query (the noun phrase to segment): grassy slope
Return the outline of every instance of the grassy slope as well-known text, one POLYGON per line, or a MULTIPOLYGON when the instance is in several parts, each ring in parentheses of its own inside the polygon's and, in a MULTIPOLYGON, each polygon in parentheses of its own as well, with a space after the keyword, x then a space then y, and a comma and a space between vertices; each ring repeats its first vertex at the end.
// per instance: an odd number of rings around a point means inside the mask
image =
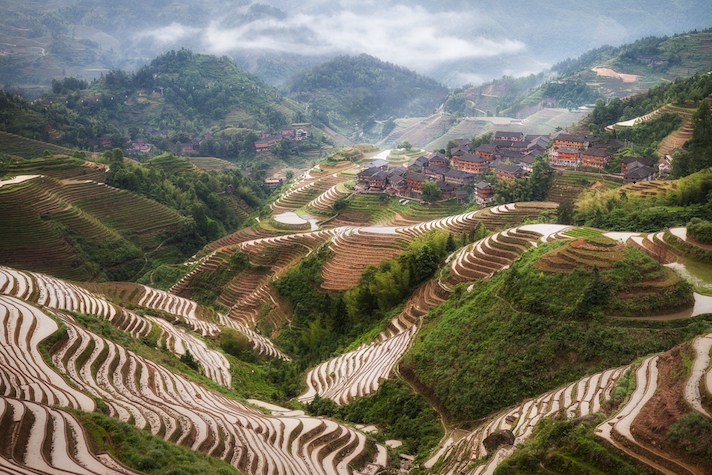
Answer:
POLYGON ((585 284, 590 282, 590 273, 578 273, 569 278, 549 276, 531 266, 532 259, 552 247, 548 244, 526 254, 518 266, 519 277, 510 270, 498 273, 492 280, 476 283, 471 293, 462 288, 445 303, 433 311, 419 338, 404 360, 401 372, 421 387, 430 398, 454 420, 463 421, 480 417, 523 399, 575 380, 585 374, 628 363, 640 356, 669 348, 709 328, 708 318, 703 316, 676 322, 624 321, 593 316, 576 318, 572 315, 565 318, 566 302, 577 302, 585 284), (507 293, 519 281, 525 290, 520 296, 507 293), (528 291, 539 288, 538 292, 527 299, 528 291))

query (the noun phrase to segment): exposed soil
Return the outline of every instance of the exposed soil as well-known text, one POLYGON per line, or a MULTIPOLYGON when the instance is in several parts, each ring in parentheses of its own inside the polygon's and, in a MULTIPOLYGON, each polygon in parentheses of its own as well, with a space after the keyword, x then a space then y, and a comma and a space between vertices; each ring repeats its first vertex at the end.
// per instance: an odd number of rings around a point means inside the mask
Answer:
POLYGON ((687 466, 695 466, 700 468, 699 473, 712 473, 712 464, 702 458, 689 454, 680 446, 669 441, 668 432, 673 425, 683 416, 691 411, 683 399, 684 390, 688 375, 683 359, 683 354, 689 360, 694 360, 696 354, 688 342, 674 348, 660 357, 658 364, 658 388, 650 401, 645 405, 636 418, 631 428, 631 432, 640 444, 646 444, 669 455, 671 459, 684 460, 687 466))
POLYGON ((632 83, 636 81, 638 77, 637 75, 629 74, 618 73, 610 68, 595 68, 591 69, 599 76, 618 78, 622 80, 627 83, 632 83))

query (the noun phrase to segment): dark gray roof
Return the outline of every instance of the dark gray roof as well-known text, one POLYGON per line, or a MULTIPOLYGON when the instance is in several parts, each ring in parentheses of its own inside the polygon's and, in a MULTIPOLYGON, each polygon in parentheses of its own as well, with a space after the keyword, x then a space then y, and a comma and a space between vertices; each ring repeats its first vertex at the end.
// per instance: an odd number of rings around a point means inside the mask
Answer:
POLYGON ((372 167, 357 173, 357 177, 361 178, 370 177, 375 174, 381 171, 383 171, 376 167, 372 167))
POLYGON ((446 161, 448 160, 446 156, 443 153, 439 152, 434 152, 429 155, 429 160, 438 159, 444 160, 446 161))
POLYGON ((413 172, 409 171, 404 177, 409 180, 412 180, 422 182, 429 181, 429 178, 425 175, 421 173, 413 172))
POLYGON ((443 191, 448 191, 450 192, 455 190, 455 188, 452 184, 441 181, 439 181, 435 184, 443 191))
POLYGON ((531 165, 536 161, 536 156, 533 154, 525 154, 527 155, 522 155, 519 159, 520 164, 521 163, 525 163, 531 165))
POLYGON ((515 141, 499 140, 495 140, 493 143, 499 148, 525 148, 529 145, 527 143, 522 141, 520 142, 515 141))
POLYGON ((603 148, 589 148, 586 150, 581 152, 583 156, 584 155, 589 155, 601 157, 607 157, 612 156, 612 152, 609 151, 603 148))
POLYGON ((634 169, 625 174, 625 178, 634 179, 640 179, 647 178, 654 174, 655 172, 653 168, 646 166, 642 166, 634 169))
POLYGON ((487 143, 489 144, 483 144, 476 148, 476 152, 481 152, 479 151, 491 153, 495 151, 496 151, 497 147, 496 144, 492 143, 487 143))
POLYGON ((449 167, 448 167, 436 165, 432 165, 428 167, 427 166, 426 173, 431 172, 438 174, 444 174, 451 170, 450 169, 449 167))
POLYGON ((561 133, 556 136, 556 140, 575 142, 589 142, 594 141, 598 139, 596 136, 580 134, 573 134, 561 133))
POLYGON ((475 155, 471 154, 466 154, 457 158, 459 160, 474 163, 484 163, 489 161, 491 160, 476 154, 475 155))
POLYGON ((429 162, 428 158, 424 156, 420 156, 414 160, 413 165, 421 167, 427 166, 429 162))
POLYGON ((391 176, 400 176, 404 175, 407 171, 407 170, 401 167, 395 167, 387 170, 388 175, 391 176))
POLYGON ((512 174, 525 174, 526 172, 520 165, 510 164, 499 162, 497 162, 492 165, 492 168, 505 172, 512 174))
POLYGON ((386 172, 382 170, 379 171, 371 176, 370 175, 370 179, 375 180, 386 180, 388 176, 386 172))
POLYGON ((470 173, 461 170, 457 170, 449 169, 448 171, 444 173, 444 175, 455 178, 460 178, 464 179, 472 177, 474 177, 474 175, 470 173))
POLYGON ((622 163, 624 164, 628 164, 636 162, 638 162, 643 165, 646 166, 652 167, 656 162, 656 160, 652 158, 635 157, 627 156, 622 159, 622 163))
POLYGON ((476 188, 481 189, 492 189, 492 185, 490 183, 482 181, 481 181, 476 184, 475 185, 476 188))

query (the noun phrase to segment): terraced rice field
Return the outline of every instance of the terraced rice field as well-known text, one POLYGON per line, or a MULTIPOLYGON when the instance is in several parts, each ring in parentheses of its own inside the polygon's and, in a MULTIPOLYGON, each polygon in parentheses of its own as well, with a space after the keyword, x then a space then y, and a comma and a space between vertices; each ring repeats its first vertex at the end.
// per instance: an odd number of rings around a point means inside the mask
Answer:
POLYGON ((460 474, 477 475, 492 474, 501 461, 512 453, 515 447, 529 439, 537 422, 542 418, 551 416, 562 412, 569 418, 583 417, 600 411, 603 404, 611 398, 611 394, 619 379, 629 367, 608 370, 586 377, 565 387, 554 390, 505 410, 489 418, 474 430, 457 441, 446 441, 424 465, 429 468, 440 462, 439 474, 460 474), (483 441, 496 430, 510 430, 515 437, 515 446, 506 445, 499 448, 493 453, 488 454, 483 441), (474 467, 470 466, 473 462, 488 455, 487 461, 474 467))
POLYGON ((234 465, 247 474, 318 473, 349 473, 349 463, 361 455, 365 449, 366 437, 359 432, 328 420, 305 417, 280 417, 268 416, 239 402, 205 389, 170 371, 76 325, 68 315, 56 313, 67 325, 67 338, 63 345, 54 348, 51 357, 56 367, 80 389, 104 401, 111 415, 145 429, 158 436, 223 459, 234 465), (87 353, 88 357, 80 359, 81 355, 87 353))
POLYGON ((80 159, 67 156, 53 156, 51 157, 44 157, 34 158, 10 165, 7 171, 14 175, 39 175, 46 176, 60 180, 68 180, 72 179, 81 180, 92 180, 104 183, 108 166, 103 164, 86 161, 80 159))
MULTIPOLYGON (((309 402, 318 394, 332 399, 338 404, 345 404, 358 397, 368 396, 377 390, 381 381, 389 377, 394 366, 406 352, 417 331, 419 321, 429 310, 447 299, 455 284, 491 277, 495 272, 508 266, 528 248, 537 245, 537 241, 566 238, 562 233, 568 227, 557 225, 540 225, 534 224, 506 230, 479 241, 448 256, 447 261, 451 267, 451 276, 444 282, 438 275, 423 285, 406 301, 404 310, 390 321, 387 329, 370 343, 326 361, 309 370, 306 377, 307 391, 298 398, 303 402, 309 402)), ((433 228, 443 224, 448 230, 466 225, 467 215, 461 215, 436 222, 425 223, 433 228)), ((408 230, 416 235, 430 229, 423 225, 418 225, 408 230)))
POLYGON ((97 182, 68 180, 65 185, 52 178, 41 176, 24 182, 0 187, 0 213, 3 217, 3 225, 0 229, 0 263, 15 267, 29 269, 75 280, 89 280, 95 277, 92 269, 69 241, 60 225, 68 227, 76 236, 96 242, 115 242, 118 247, 126 244, 125 237, 139 245, 154 248, 158 245, 157 236, 165 231, 177 231, 181 226, 182 218, 178 213, 160 204, 126 191, 122 191, 97 182))
MULTIPOLYGON (((204 342, 191 333, 160 318, 149 316, 144 317, 109 302, 104 298, 75 285, 43 274, 24 272, 0 266, 0 293, 14 296, 51 309, 66 310, 95 315, 112 323, 112 325, 130 334, 135 338, 141 338, 147 336, 155 325, 160 331, 156 343, 161 344, 178 356, 183 355, 188 349, 201 364, 207 376, 222 385, 230 386, 231 378, 229 362, 221 353, 208 348, 204 342)), ((163 310, 167 308, 180 312, 187 326, 206 337, 219 334, 219 327, 215 324, 200 320, 196 314, 197 308, 194 303, 167 293, 144 287, 144 295, 138 303, 143 306, 163 310)))
MULTIPOLYGON (((70 208, 51 192, 59 186, 53 179, 40 177, 14 185, 7 185, 0 188, 0 214, 4 223, 0 228, 0 262, 15 267, 32 269, 79 280, 87 280, 93 277, 92 272, 84 266, 84 261, 57 226, 50 220, 42 218, 58 214, 63 221, 72 218, 69 214, 70 208)), ((75 213, 79 218, 80 229, 92 236, 104 236, 104 231, 89 220, 82 220, 79 214, 75 213)))
POLYGON ((235 164, 226 160, 214 157, 190 157, 189 159, 191 163, 202 170, 209 171, 224 171, 229 169, 236 168, 235 164))
POLYGON ((559 203, 566 201, 575 201, 578 196, 586 189, 591 189, 598 181, 604 186, 595 189, 611 189, 620 187, 622 184, 622 178, 620 183, 596 175, 565 171, 562 175, 556 174, 555 176, 554 183, 547 196, 547 200, 559 203))
POLYGON ((42 156, 44 151, 47 150, 54 154, 72 155, 72 150, 67 148, 58 146, 51 144, 30 139, 16 135, 4 132, 0 132, 0 150, 7 154, 29 159, 42 156))
POLYGON ((18 475, 44 474, 48 475, 63 474, 90 475, 139 475, 139 473, 124 466, 107 453, 95 456, 89 447, 84 429, 70 413, 46 404, 0 396, 0 426, 12 428, 12 434, 5 434, 3 452, 0 456, 0 473, 18 475))
POLYGON ((680 459, 678 455, 663 451, 644 436, 651 423, 649 417, 640 417, 645 413, 656 409, 648 407, 653 405, 660 392, 665 391, 665 395, 659 396, 666 398, 675 397, 680 399, 680 403, 689 405, 690 410, 695 411, 706 417, 710 417, 707 408, 700 403, 703 397, 709 398, 712 394, 712 371, 709 366, 712 343, 712 334, 697 337, 691 345, 695 355, 690 375, 680 394, 670 394, 662 375, 660 365, 669 364, 671 352, 664 354, 651 355, 642 362, 636 372, 636 390, 618 413, 598 426, 595 433, 627 455, 664 474, 702 475, 705 469, 680 459))

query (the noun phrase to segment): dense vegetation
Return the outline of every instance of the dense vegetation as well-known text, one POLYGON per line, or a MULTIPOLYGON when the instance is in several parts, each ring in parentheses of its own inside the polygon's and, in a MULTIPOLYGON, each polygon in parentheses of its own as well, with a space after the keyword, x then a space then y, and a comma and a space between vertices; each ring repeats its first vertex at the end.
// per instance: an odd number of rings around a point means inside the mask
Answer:
POLYGON ((360 398, 348 405, 338 406, 330 399, 321 399, 318 394, 313 401, 306 406, 308 413, 315 416, 326 416, 357 424, 374 424, 380 429, 376 437, 382 442, 391 439, 399 440, 403 442, 400 452, 412 454, 424 454, 438 443, 443 433, 437 412, 431 408, 425 398, 411 390, 403 380, 386 380, 381 382, 378 392, 368 397, 360 398))
POLYGON ((495 471, 495 475, 544 475, 580 473, 634 475, 651 475, 655 472, 627 457, 622 456, 594 434, 595 428, 605 419, 601 413, 581 420, 562 420, 554 418, 544 418, 538 423, 534 437, 523 445, 509 458, 504 461, 495 471))
POLYGON ((654 87, 645 94, 636 95, 623 99, 614 98, 606 104, 604 100, 598 100, 595 107, 590 116, 589 130, 595 134, 602 133, 605 127, 614 123, 631 119, 651 112, 669 103, 682 104, 688 101, 700 101, 712 94, 712 75, 704 74, 686 79, 677 79, 673 82, 654 87))
POLYGON ((192 218, 192 223, 183 231, 183 235, 176 238, 185 254, 189 255, 209 242, 237 229, 241 222, 239 218, 228 205, 228 200, 241 199, 256 209, 266 197, 266 191, 253 180, 245 176, 238 170, 230 170, 223 172, 201 172, 194 168, 187 159, 171 155, 155 157, 145 165, 136 165, 123 160, 121 151, 117 149, 104 155, 112 165, 106 177, 106 183, 113 186, 140 194, 176 210, 182 214, 192 218), (231 194, 227 191, 230 184, 235 191, 231 194))
POLYGON ((601 271, 597 279, 595 270, 581 270, 568 274, 547 274, 533 266, 535 259, 561 243, 552 243, 529 251, 509 269, 499 273, 490 281, 478 281, 469 293, 461 285, 451 298, 432 312, 418 339, 401 366, 401 374, 414 381, 454 420, 464 421, 478 418, 519 401, 580 378, 585 374, 628 363, 641 355, 664 350, 710 328, 708 316, 673 322, 643 322, 603 318, 601 312, 608 304, 600 296, 616 299, 601 289, 625 281, 625 274, 636 269, 638 259, 646 259, 638 255, 619 268, 614 267, 609 273, 601 271))
MULTIPOLYGON (((123 146, 128 135, 132 140, 143 139, 164 151, 179 151, 180 143, 189 143, 196 135, 217 129, 221 132, 206 140, 197 153, 245 161, 255 158, 254 142, 260 137, 253 131, 265 129, 275 133, 295 119, 302 123, 307 120, 300 106, 282 97, 275 89, 238 67, 228 58, 197 54, 182 49, 163 54, 132 74, 117 69, 91 83, 70 77, 53 81, 51 93, 34 102, 29 102, 16 95, 4 93, 0 96, 0 129, 31 138, 83 149, 91 148, 91 141, 101 136, 111 136, 115 146, 123 146), (151 128, 160 131, 157 136, 147 132, 151 128)), ((323 136, 311 134, 309 139, 298 145, 300 149, 319 147, 323 136)), ((297 150, 286 150, 284 155, 288 156, 297 150)))
POLYGON ((678 181, 674 190, 660 192, 656 195, 648 196, 617 190, 594 192, 584 191, 579 197, 574 215, 574 224, 583 225, 617 231, 655 232, 666 227, 683 226, 694 217, 708 218, 712 210, 707 196, 712 189, 712 170, 703 170, 678 181))
POLYGON ((84 428, 92 448, 96 452, 108 452, 128 467, 150 475, 190 475, 194 474, 209 475, 237 475, 241 472, 229 464, 215 457, 211 457, 197 451, 165 441, 118 419, 98 413, 89 414, 78 411, 72 411, 84 428))
POLYGON ((708 100, 704 100, 700 104, 697 110, 692 117, 693 136, 684 146, 688 152, 678 154, 674 157, 672 171, 674 176, 679 177, 688 175, 695 172, 712 166, 712 109, 708 100))
POLYGON ((554 182, 554 171, 550 165, 545 155, 539 155, 532 167, 532 172, 529 177, 517 179, 511 181, 503 180, 492 180, 494 183, 494 198, 496 203, 504 203, 532 201, 544 201, 554 182))
MULTIPOLYGON (((375 126, 375 120, 383 120, 391 116, 399 117, 412 115, 419 116, 431 114, 441 103, 447 94, 447 89, 433 80, 402 67, 385 62, 364 53, 356 57, 340 56, 295 77, 289 85, 291 96, 301 102, 308 102, 311 108, 333 117, 336 126, 363 128, 366 132, 375 126)), ((325 116, 323 121, 327 126, 332 122, 325 116)))
POLYGON ((687 231, 690 236, 696 240, 704 244, 712 244, 712 222, 699 219, 700 218, 694 218, 687 223, 687 231))
POLYGON ((369 266, 364 272, 358 285, 345 292, 323 293, 318 290, 321 279, 321 267, 329 255, 328 247, 323 248, 319 253, 306 259, 273 284, 279 293, 288 300, 294 310, 292 324, 283 330, 277 341, 293 356, 303 369, 329 358, 339 349, 343 349, 358 337, 384 323, 415 288, 435 273, 441 261, 448 253, 447 247, 448 235, 441 231, 434 231, 412 241, 405 252, 395 259, 383 261, 379 267, 369 266))

